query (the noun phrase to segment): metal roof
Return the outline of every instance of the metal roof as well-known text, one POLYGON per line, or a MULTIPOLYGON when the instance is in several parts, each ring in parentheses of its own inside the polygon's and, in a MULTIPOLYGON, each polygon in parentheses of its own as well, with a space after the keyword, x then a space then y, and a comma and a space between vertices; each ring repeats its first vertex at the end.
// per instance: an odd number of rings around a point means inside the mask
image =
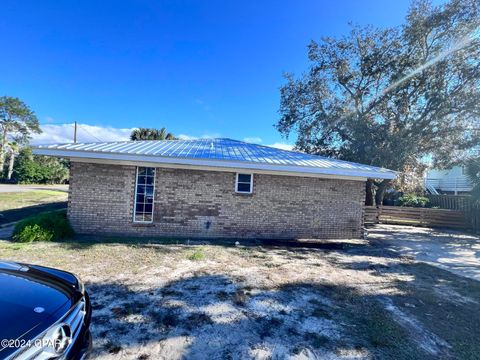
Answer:
POLYGON ((34 154, 76 158, 103 159, 107 160, 147 162, 221 167, 229 167, 302 173, 312 173, 359 177, 367 177, 393 179, 397 173, 392 170, 338 160, 321 156, 286 150, 224 138, 217 138, 213 139, 178 140, 148 141, 132 141, 43 145, 34 147, 34 154))

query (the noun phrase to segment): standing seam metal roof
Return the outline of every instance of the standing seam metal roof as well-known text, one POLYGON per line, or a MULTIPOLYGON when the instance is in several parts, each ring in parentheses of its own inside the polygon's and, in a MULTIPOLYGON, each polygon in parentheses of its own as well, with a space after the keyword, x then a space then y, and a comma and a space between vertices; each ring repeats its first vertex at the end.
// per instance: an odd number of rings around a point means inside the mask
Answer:
POLYGON ((306 154, 301 152, 284 150, 276 148, 229 139, 223 138, 213 139, 177 140, 149 141, 131 141, 96 143, 59 144, 38 146, 33 149, 42 150, 62 150, 72 152, 86 152, 93 153, 142 155, 152 157, 165 157, 185 159, 202 159, 244 162, 271 165, 297 166, 324 169, 340 169, 352 171, 383 173, 391 177, 395 177, 395 172, 387 169, 329 158, 321 156, 306 154))

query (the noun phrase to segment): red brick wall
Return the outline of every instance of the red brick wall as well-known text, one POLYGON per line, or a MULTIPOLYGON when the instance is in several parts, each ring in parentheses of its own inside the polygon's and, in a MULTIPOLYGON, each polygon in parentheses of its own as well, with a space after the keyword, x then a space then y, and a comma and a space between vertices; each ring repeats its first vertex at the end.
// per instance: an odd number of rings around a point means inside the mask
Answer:
POLYGON ((77 163, 72 163, 69 202, 69 218, 75 230, 80 233, 118 234, 135 235, 193 237, 268 238, 357 238, 362 235, 362 215, 364 200, 364 182, 332 179, 255 174, 253 194, 237 194, 234 190, 236 173, 177 169, 157 168, 154 214, 154 223, 149 225, 133 223, 133 203, 135 179, 135 167, 129 166, 77 163))

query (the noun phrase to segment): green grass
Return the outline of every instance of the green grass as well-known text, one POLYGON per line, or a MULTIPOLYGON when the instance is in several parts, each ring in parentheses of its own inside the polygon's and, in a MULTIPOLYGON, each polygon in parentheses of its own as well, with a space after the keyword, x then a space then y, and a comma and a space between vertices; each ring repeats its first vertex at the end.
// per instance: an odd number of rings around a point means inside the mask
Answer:
POLYGON ((188 257, 187 258, 192 261, 200 261, 204 259, 205 258, 205 254, 203 250, 204 249, 196 249, 192 254, 188 255, 188 257))
POLYGON ((19 192, 9 193, 0 193, 0 224, 12 223, 43 212, 61 210, 67 207, 68 192, 52 190, 38 190, 36 191, 19 192))
POLYGON ((38 190, 34 191, 19 192, 7 193, 0 193, 0 211, 4 211, 9 210, 49 203, 66 201, 68 196, 67 192, 51 190, 38 190))

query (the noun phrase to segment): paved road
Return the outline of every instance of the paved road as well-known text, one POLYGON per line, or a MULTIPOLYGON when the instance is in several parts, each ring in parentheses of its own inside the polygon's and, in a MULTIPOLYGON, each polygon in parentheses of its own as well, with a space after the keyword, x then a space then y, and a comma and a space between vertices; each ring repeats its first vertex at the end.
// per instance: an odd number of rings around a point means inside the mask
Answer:
POLYGON ((0 226, 0 240, 7 240, 11 238, 12 236, 15 225, 16 224, 10 224, 6 225, 0 226))
POLYGON ((377 225, 376 227, 369 229, 368 239, 380 246, 384 246, 403 255, 414 257, 415 259, 450 271, 456 274, 480 281, 480 236, 453 231, 404 226, 386 225, 377 225))
POLYGON ((0 193, 15 192, 25 192, 39 190, 56 190, 68 192, 68 185, 28 185, 6 184, 0 184, 0 193))

